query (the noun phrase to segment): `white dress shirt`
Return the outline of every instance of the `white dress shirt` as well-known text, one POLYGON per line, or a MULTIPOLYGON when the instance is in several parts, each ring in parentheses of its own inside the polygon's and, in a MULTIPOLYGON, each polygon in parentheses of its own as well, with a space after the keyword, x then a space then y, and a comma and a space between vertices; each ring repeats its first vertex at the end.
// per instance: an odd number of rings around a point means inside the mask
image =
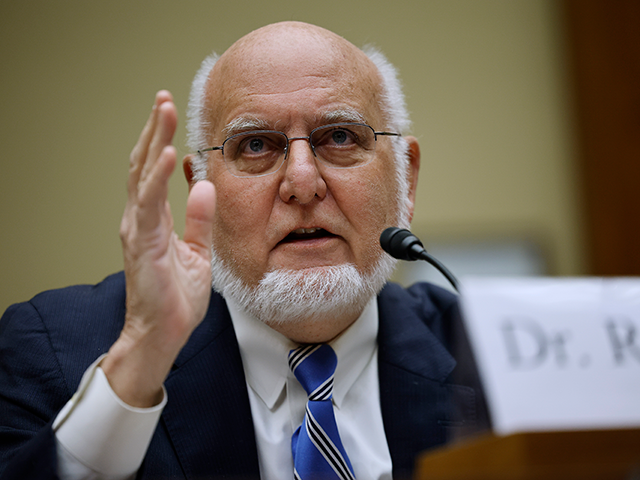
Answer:
MULTIPOLYGON (((98 366, 100 358, 87 371, 76 394, 59 414, 54 423, 58 445, 59 476, 63 480, 93 479, 126 480, 133 478, 143 459, 165 403, 166 393, 161 404, 150 409, 133 408, 123 403, 111 389, 105 375, 98 366)), ((231 301, 227 302, 240 347, 255 431, 262 480, 293 480, 293 464, 290 437, 303 420, 307 394, 287 366, 288 352, 298 345, 249 315, 231 301)), ((392 465, 381 416, 378 381, 377 352, 378 310, 375 296, 355 323, 330 343, 339 359, 334 379, 333 403, 340 436, 358 479, 391 479, 392 465)))
MULTIPOLYGON (((250 316, 231 301, 227 301, 238 340, 247 382, 258 452, 262 480, 293 480, 293 462, 291 448, 291 436, 303 420, 307 394, 289 369, 287 360, 289 351, 298 345, 256 319, 250 316)), ((391 479, 391 460, 383 426, 380 405, 377 360, 377 342, 378 320, 377 302, 374 297, 368 304, 361 316, 344 332, 330 343, 337 355, 338 362, 334 378, 333 402, 336 419, 341 439, 352 464, 357 479, 391 479)))

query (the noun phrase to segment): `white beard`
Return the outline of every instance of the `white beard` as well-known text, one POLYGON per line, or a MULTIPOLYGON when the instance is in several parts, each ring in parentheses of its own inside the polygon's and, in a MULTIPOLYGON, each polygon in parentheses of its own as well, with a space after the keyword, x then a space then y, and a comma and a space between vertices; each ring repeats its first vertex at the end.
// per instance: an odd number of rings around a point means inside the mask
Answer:
POLYGON ((225 297, 233 300, 252 315, 264 322, 272 325, 276 324, 293 323, 326 318, 358 315, 373 296, 377 295, 393 272, 397 260, 385 254, 381 254, 371 274, 361 274, 353 264, 325 267, 317 267, 300 270, 279 270, 266 273, 257 286, 252 288, 247 285, 233 272, 227 267, 212 248, 212 280, 213 288, 225 297))

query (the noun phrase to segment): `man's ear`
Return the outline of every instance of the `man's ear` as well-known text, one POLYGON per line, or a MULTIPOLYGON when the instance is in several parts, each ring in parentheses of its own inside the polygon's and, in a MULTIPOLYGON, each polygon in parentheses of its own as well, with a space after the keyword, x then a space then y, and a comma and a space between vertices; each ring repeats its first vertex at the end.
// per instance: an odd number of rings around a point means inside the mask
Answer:
POLYGON ((189 192, 195 183, 193 170, 192 169, 192 160, 195 155, 193 154, 189 154, 184 157, 183 162, 183 169, 189 188, 189 192))
POLYGON ((408 170, 407 174, 409 183, 409 190, 408 195, 411 202, 410 215, 410 221, 413 217, 416 194, 420 164, 420 148, 417 139, 412 136, 403 137, 407 142, 409 147, 408 152, 409 161, 407 166, 408 170))

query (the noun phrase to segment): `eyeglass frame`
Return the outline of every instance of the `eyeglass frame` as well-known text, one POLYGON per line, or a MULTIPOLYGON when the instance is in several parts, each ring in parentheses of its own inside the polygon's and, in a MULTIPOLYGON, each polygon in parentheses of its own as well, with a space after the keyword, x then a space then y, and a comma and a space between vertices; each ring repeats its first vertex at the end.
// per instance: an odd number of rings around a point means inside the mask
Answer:
MULTIPOLYGON (((197 150, 197 154, 201 155, 210 151, 222 151, 224 164, 227 165, 227 161, 224 158, 224 145, 230 140, 239 136, 257 134, 276 133, 283 136, 286 140, 286 144, 284 150, 284 157, 282 162, 278 168, 272 172, 256 175, 234 175, 231 171, 230 173, 238 178, 252 178, 270 175, 277 172, 288 158, 290 142, 296 140, 307 140, 315 159, 319 158, 315 152, 315 148, 311 140, 312 135, 317 131, 326 128, 355 125, 369 128, 374 133, 374 142, 377 142, 378 135, 385 136, 395 136, 399 137, 403 134, 383 131, 376 132, 374 128, 367 124, 354 122, 344 122, 331 124, 322 125, 311 130, 308 136, 296 137, 289 138, 284 132, 273 130, 253 130, 234 134, 226 138, 220 146, 206 148, 201 150, 197 150)), ((339 169, 356 168, 363 166, 369 163, 369 162, 358 165, 347 167, 342 167, 327 165, 328 168, 335 168, 339 169)))

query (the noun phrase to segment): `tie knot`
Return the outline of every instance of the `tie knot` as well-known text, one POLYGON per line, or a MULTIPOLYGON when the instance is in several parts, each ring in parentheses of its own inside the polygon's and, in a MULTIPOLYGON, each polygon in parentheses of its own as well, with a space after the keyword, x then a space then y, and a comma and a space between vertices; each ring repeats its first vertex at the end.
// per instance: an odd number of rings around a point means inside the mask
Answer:
POLYGON ((334 373, 337 365, 337 356, 331 347, 325 344, 303 346, 290 351, 289 356, 289 364, 290 368, 307 393, 310 401, 330 400, 332 394, 334 373))

